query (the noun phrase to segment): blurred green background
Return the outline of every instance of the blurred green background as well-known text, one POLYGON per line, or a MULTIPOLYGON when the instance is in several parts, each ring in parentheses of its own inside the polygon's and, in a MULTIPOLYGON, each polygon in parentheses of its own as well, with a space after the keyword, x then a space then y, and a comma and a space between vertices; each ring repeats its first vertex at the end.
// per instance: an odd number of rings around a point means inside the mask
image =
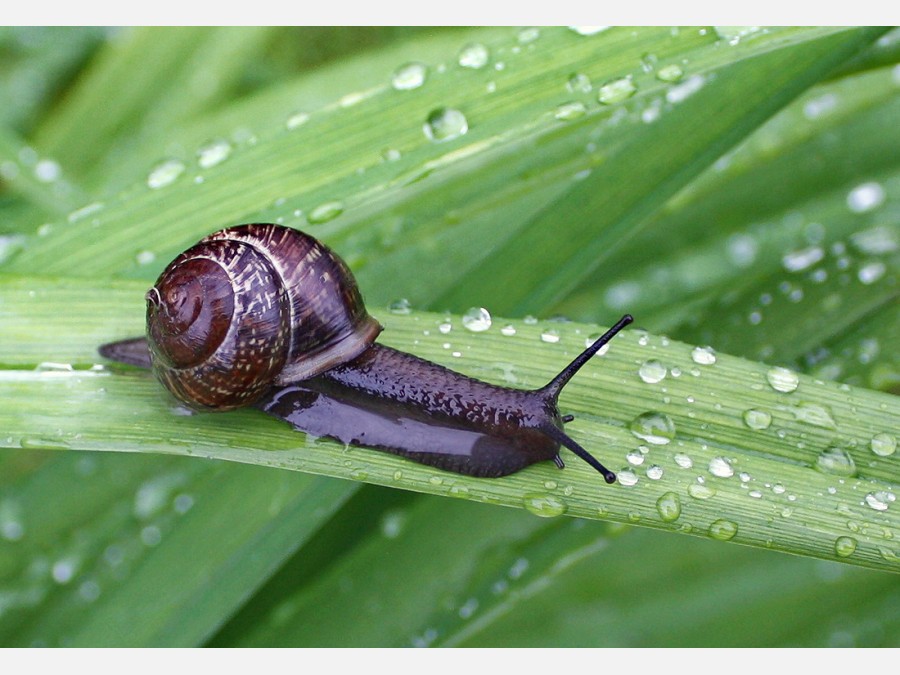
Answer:
MULTIPOLYGON (((900 31, 883 29, 577 28, 1 28, 0 44, 0 385, 4 390, 0 452, 0 641, 1 645, 608 646, 899 646, 900 630, 896 505, 900 319, 897 278, 900 238, 900 31), (139 373, 97 371, 94 345, 141 331, 141 291, 176 253, 213 229, 252 220, 278 222, 316 232, 352 265, 369 305, 388 318, 434 311, 455 327, 470 306, 490 308, 496 323, 549 342, 577 334, 566 321, 605 325, 630 311, 664 351, 668 338, 862 389, 861 427, 880 411, 879 444, 862 447, 838 424, 839 454, 886 485, 867 506, 872 522, 837 512, 843 529, 832 557, 853 559, 857 540, 869 542, 880 569, 781 553, 629 525, 676 528, 642 515, 648 496, 637 498, 631 518, 620 497, 598 520, 536 517, 527 511, 382 487, 376 473, 339 481, 339 469, 296 471, 205 458, 199 449, 218 442, 215 429, 189 420, 164 443, 194 457, 160 455, 159 428, 139 404, 156 396, 152 383, 139 373), (121 404, 96 403, 110 389, 121 404)), ((222 420, 222 434, 259 434, 261 448, 273 449, 269 422, 249 411, 222 420)), ((778 482, 764 486, 775 548, 792 507, 778 482)), ((531 476, 559 500, 569 496, 545 468, 494 487, 497 502, 531 476)), ((441 353, 441 319, 429 340, 410 337, 403 347, 441 353)), ((388 458, 383 471, 417 475, 399 460, 388 458)), ((491 351, 473 364, 491 373, 491 351)))

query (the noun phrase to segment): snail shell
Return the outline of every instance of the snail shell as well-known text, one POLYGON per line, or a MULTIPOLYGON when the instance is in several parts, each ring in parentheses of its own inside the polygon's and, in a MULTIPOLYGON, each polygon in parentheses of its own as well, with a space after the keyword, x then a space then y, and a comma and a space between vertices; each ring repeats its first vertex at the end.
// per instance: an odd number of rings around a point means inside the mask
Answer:
POLYGON ((301 232, 270 224, 249 224, 213 233, 177 257, 164 271, 147 294, 148 341, 154 373, 177 398, 194 408, 226 410, 254 403, 270 386, 311 378, 366 351, 382 328, 366 311, 354 279, 344 262, 318 241, 301 232))

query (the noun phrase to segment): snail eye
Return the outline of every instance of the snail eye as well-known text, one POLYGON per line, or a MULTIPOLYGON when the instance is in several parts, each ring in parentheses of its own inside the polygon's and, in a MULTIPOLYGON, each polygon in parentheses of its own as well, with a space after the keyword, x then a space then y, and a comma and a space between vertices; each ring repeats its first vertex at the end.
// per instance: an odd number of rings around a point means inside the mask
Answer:
POLYGON ((220 346, 228 331, 234 308, 234 298, 230 279, 226 271, 215 261, 202 258, 195 258, 180 265, 157 284, 148 294, 148 325, 151 329, 153 341, 157 347, 157 356, 171 367, 184 368, 197 364, 210 356, 220 346))

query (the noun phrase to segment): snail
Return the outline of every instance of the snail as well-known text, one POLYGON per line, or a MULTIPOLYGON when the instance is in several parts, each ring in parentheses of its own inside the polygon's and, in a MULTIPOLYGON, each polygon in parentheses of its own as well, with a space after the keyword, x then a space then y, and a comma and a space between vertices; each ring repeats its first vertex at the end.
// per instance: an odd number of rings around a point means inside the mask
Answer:
POLYGON ((183 403, 198 410, 226 410, 252 405, 313 435, 391 452, 421 463, 472 476, 493 477, 508 475, 538 461, 550 460, 563 467, 559 446, 565 446, 601 473, 608 484, 616 480, 615 475, 564 432, 563 425, 574 418, 558 412, 558 394, 579 369, 633 319, 627 314, 544 386, 535 390, 520 390, 489 384, 375 342, 383 327, 367 313, 349 267, 329 249, 303 232, 273 224, 248 224, 215 232, 175 258, 147 293, 147 336, 100 346, 101 355, 120 362, 151 368, 162 384, 183 403))

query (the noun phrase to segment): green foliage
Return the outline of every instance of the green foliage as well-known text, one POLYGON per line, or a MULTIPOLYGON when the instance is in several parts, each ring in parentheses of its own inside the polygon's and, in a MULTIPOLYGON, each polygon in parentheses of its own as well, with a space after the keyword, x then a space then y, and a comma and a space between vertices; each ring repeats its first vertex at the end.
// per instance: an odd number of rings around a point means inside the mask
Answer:
POLYGON ((896 495, 900 482, 897 272, 900 255, 900 136, 896 32, 861 29, 611 29, 588 35, 574 30, 192 29, 5 31, 0 34, 0 89, 23 93, 0 119, 0 383, 5 393, 0 420, 0 568, 0 643, 7 645, 897 645, 900 556, 896 495), (313 232, 348 259, 373 312, 386 326, 384 341, 474 376, 518 387, 540 386, 598 330, 629 310, 644 330, 627 331, 573 381, 561 400, 576 438, 621 475, 612 487, 570 455, 562 473, 548 463, 499 480, 470 479, 429 469, 379 452, 310 439, 255 411, 186 416, 145 372, 97 366, 96 345, 142 332, 144 290, 174 254, 213 229, 253 220, 279 222, 313 232), (422 128, 448 108, 465 116, 465 132, 434 141, 422 128), (473 304, 495 314, 490 330, 469 332, 459 316, 473 304), (647 439, 640 426, 651 412, 672 427, 647 439), (407 297, 413 312, 387 309, 407 297))

